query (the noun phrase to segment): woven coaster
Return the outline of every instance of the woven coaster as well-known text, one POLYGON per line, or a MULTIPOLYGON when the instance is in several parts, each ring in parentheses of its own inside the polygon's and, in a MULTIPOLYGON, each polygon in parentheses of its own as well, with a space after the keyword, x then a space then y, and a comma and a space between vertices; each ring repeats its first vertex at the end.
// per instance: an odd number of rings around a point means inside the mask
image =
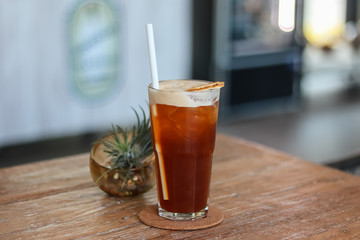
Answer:
POLYGON ((174 230, 195 230, 207 228, 217 225, 223 221, 224 217, 223 213, 216 207, 210 206, 208 212, 207 217, 194 220, 180 220, 182 221, 175 220, 171 220, 158 216, 158 205, 152 205, 144 208, 139 214, 139 219, 145 224, 154 227, 163 229, 174 230))

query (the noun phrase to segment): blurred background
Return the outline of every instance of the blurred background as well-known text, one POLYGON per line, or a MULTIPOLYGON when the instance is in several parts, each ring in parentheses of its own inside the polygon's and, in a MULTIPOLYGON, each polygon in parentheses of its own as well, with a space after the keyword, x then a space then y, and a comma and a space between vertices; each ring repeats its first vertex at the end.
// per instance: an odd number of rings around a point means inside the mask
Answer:
POLYGON ((145 23, 153 23, 160 80, 191 78, 224 81, 226 86, 222 91, 218 131, 266 145, 310 161, 352 171, 360 164, 356 155, 360 152, 360 87, 360 37, 360 2, 356 0, 175 0, 133 0, 70 0, 51 2, 43 0, 23 1, 0 1, 0 167, 8 166, 89 151, 92 142, 110 131, 111 123, 128 126, 136 120, 131 108, 147 107, 147 86, 151 81, 146 39, 145 23))

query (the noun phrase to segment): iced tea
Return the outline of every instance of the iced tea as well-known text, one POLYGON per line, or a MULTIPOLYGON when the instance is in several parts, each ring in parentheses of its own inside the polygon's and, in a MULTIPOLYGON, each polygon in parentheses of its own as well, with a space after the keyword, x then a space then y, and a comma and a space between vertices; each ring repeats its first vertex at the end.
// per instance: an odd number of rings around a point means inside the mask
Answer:
POLYGON ((216 127, 219 103, 219 89, 212 89, 204 91, 187 92, 185 90, 197 85, 207 83, 203 81, 187 80, 169 80, 160 82, 160 91, 149 87, 150 110, 152 126, 153 145, 156 158, 157 170, 157 181, 159 205, 159 214, 164 217, 172 219, 192 219, 206 216, 207 211, 212 162, 213 153, 215 142, 216 127))

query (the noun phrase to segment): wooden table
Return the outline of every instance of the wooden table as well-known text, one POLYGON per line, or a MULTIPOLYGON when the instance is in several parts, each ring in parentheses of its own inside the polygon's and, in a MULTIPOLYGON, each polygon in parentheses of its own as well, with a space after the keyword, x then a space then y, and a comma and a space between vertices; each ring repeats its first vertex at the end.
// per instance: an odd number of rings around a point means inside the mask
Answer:
POLYGON ((360 178, 343 172, 310 163, 254 143, 218 134, 214 159, 210 203, 223 211, 225 219, 220 225, 206 229, 194 231, 174 231, 152 228, 138 221, 138 213, 146 206, 156 203, 156 188, 144 194, 133 198, 119 198, 109 197, 93 184, 88 167, 89 154, 85 154, 19 166, 0 169, 0 239, 165 239, 241 239, 360 239, 360 178))

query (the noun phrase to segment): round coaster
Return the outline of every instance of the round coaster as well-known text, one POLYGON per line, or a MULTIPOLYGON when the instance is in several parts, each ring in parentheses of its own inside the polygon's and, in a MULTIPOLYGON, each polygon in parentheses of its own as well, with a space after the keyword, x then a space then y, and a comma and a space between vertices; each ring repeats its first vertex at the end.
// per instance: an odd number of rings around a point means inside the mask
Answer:
POLYGON ((208 212, 207 217, 193 220, 180 220, 182 221, 175 220, 171 220, 158 216, 158 205, 152 205, 144 208, 139 214, 139 219, 145 224, 154 227, 163 229, 174 230, 196 230, 200 229, 207 228, 217 225, 223 221, 224 217, 223 213, 216 207, 210 206, 208 212))

